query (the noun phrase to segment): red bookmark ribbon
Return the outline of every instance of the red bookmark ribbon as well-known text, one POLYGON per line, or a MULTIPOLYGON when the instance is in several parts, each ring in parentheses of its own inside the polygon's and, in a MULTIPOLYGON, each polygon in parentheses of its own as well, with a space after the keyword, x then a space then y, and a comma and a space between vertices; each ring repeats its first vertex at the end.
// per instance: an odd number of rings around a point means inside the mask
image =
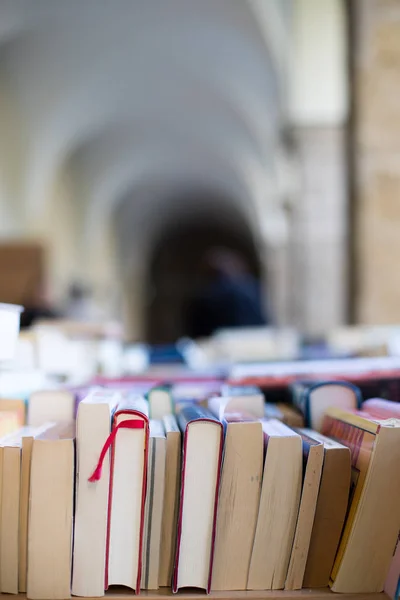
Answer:
POLYGON ((122 421, 115 426, 107 438, 105 442, 101 451, 97 465, 91 476, 89 477, 88 482, 94 482, 99 481, 101 477, 104 459, 110 447, 114 441, 117 433, 119 429, 145 429, 145 422, 142 420, 136 419, 138 420, 128 420, 122 421))

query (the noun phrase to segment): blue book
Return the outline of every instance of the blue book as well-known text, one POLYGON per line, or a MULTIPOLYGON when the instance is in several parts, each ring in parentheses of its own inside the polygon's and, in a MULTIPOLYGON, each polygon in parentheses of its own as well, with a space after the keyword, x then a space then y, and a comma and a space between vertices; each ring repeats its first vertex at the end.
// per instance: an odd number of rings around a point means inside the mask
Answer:
POLYGON ((333 381, 319 381, 296 382, 291 385, 292 403, 303 414, 305 421, 305 426, 317 431, 321 431, 323 418, 327 409, 332 406, 346 410, 358 410, 362 402, 362 397, 360 389, 352 383, 345 381, 333 381))

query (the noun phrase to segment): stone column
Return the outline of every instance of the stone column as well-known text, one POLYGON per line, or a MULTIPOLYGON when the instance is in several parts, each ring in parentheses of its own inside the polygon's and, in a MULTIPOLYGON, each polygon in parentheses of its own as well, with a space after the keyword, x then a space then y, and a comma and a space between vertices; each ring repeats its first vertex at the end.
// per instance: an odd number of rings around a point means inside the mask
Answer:
POLYGON ((290 309, 290 321, 306 333, 319 334, 346 321, 347 283, 346 274, 347 232, 347 185, 345 136, 347 115, 346 56, 346 15, 343 3, 336 0, 303 0, 293 4, 293 31, 292 66, 290 75, 289 128, 293 155, 297 157, 299 184, 296 196, 291 204, 290 221, 290 278, 291 282, 290 309))
POLYGON ((338 127, 314 127, 297 127, 293 133, 298 155, 300 179, 300 187, 297 199, 293 206, 290 221, 290 255, 292 291, 290 305, 290 321, 310 334, 319 334, 344 322, 346 318, 347 273, 346 268, 347 240, 347 195, 344 128, 338 127))
POLYGON ((395 0, 355 0, 353 4, 354 12, 354 140, 353 149, 355 156, 355 252, 357 272, 355 310, 356 319, 362 323, 373 324, 398 323, 400 319, 400 279, 398 275, 400 256, 400 47, 400 3, 395 0))

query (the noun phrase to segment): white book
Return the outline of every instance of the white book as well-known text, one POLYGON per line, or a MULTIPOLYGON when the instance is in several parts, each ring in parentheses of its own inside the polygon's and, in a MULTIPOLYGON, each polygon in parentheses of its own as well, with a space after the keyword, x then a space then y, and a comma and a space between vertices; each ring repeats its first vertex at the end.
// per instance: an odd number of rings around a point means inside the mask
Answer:
POLYGON ((146 495, 146 489, 145 484, 147 471, 148 421, 148 403, 142 398, 136 398, 118 405, 113 424, 113 430, 119 428, 113 446, 113 467, 111 475, 109 537, 107 552, 107 585, 123 585, 129 587, 138 593, 140 589, 141 577, 141 557, 143 542, 144 506, 146 495))
POLYGON ((98 597, 104 595, 105 581, 105 563, 110 470, 109 452, 105 455, 100 479, 95 482, 88 482, 97 464, 104 444, 110 434, 112 414, 121 397, 119 393, 112 390, 101 390, 93 392, 79 404, 77 416, 76 433, 76 458, 77 462, 76 481, 76 504, 72 591, 74 595, 81 596, 98 597))

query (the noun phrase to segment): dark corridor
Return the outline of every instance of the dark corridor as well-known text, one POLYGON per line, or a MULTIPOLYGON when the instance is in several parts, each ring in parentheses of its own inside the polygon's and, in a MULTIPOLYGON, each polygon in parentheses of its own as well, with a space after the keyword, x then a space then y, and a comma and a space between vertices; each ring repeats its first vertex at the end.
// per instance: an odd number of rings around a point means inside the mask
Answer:
POLYGON ((204 217, 177 223, 163 232, 156 243, 150 260, 147 292, 146 319, 146 337, 148 342, 154 344, 171 343, 188 334, 187 307, 197 288, 202 285, 201 260, 209 248, 222 247, 232 250, 241 255, 246 263, 249 271, 260 280, 261 270, 256 245, 251 232, 243 220, 228 224, 215 220, 212 215, 208 218, 204 217))

